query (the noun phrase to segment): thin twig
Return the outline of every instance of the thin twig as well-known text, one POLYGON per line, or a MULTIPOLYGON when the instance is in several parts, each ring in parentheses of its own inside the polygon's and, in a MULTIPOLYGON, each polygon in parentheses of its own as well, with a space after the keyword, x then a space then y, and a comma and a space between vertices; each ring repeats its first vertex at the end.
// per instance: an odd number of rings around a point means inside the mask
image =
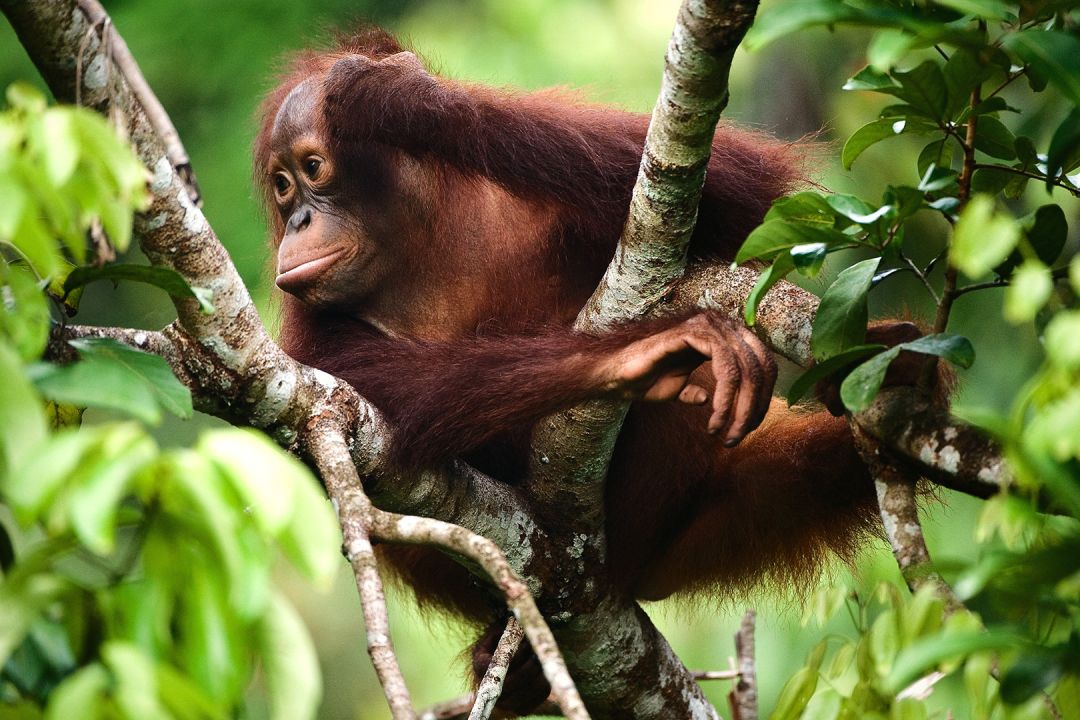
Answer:
MULTIPOLYGON (((342 432, 336 427, 320 427, 318 421, 307 433, 309 452, 323 476, 328 494, 334 502, 343 530, 345 549, 360 587, 362 574, 368 584, 360 589, 366 621, 372 612, 372 620, 380 630, 377 636, 379 656, 371 655, 381 679, 392 707, 402 707, 408 696, 394 657, 385 619, 385 604, 376 592, 381 593, 370 540, 437 547, 472 561, 490 577, 523 627, 555 698, 564 715, 572 720, 587 720, 589 716, 548 626, 525 584, 513 571, 502 552, 493 542, 462 527, 433 519, 386 512, 374 507, 364 493, 342 432)), ((369 649, 373 631, 369 624, 369 649)), ((408 714, 401 717, 414 717, 410 705, 408 714)))
POLYGON ((383 690, 394 720, 411 720, 415 717, 409 693, 392 644, 384 591, 370 538, 370 502, 364 494, 343 437, 332 432, 316 432, 312 434, 311 454, 336 511, 343 534, 343 550, 352 568, 360 597, 367 635, 367 650, 383 690))
POLYGON ((520 646, 524 633, 523 629, 517 619, 510 617, 495 649, 488 667, 476 691, 474 704, 469 715, 469 720, 489 720, 502 690, 510 662, 520 646))
POLYGON ((164 145, 170 162, 183 181, 191 200, 196 206, 201 207, 201 195, 189 157, 169 116, 143 76, 123 37, 115 29, 107 13, 97 0, 76 0, 78 6, 87 17, 92 26, 98 27, 103 43, 107 43, 110 60, 118 68, 142 107, 152 127, 164 145))
POLYGON ((974 163, 974 170, 985 169, 989 169, 998 170, 1038 180, 1047 182, 1066 191, 1076 197, 1080 197, 1080 189, 1064 183, 1060 178, 1051 178, 1047 176, 1020 168, 994 163, 974 163))

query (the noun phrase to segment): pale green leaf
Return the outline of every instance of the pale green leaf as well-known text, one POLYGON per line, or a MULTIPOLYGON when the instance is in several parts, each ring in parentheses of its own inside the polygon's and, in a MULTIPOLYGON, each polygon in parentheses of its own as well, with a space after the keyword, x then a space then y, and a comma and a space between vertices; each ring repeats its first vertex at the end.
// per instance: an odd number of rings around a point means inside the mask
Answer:
POLYGON ((322 694, 322 682, 317 655, 310 637, 299 616, 282 596, 275 594, 258 629, 260 649, 267 681, 271 711, 271 720, 307 720, 315 717, 322 694))
POLYGON ((1020 227, 1011 217, 996 212, 993 197, 980 194, 972 198, 961 214, 956 226, 950 250, 950 261, 969 277, 978 277, 986 273, 1006 259, 1016 246, 1020 238, 1020 227))

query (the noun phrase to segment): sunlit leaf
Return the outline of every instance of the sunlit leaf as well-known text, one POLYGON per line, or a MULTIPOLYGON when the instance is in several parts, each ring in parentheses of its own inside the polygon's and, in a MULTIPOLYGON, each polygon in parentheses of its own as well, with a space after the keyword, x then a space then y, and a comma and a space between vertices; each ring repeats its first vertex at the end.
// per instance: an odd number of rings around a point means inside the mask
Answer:
POLYGON ((994 199, 989 196, 980 194, 974 196, 962 213, 956 226, 950 251, 950 261, 971 278, 983 275, 1006 259, 1016 246, 1020 238, 1020 229, 1011 217, 996 213, 994 199))
POLYGON ((41 408, 39 397, 24 375, 22 364, 12 348, 5 343, 0 343, 0 375, 3 379, 3 390, 0 394, 0 482, 6 481, 13 469, 20 465, 35 452, 46 436, 47 430, 41 408))
POLYGON ((84 720, 95 720, 101 715, 101 706, 106 696, 111 683, 108 671, 99 663, 93 663, 82 668, 63 680, 50 694, 44 720, 70 720, 75 717, 84 720))
POLYGON ((107 666, 112 670, 116 683, 113 693, 117 703, 128 718, 138 718, 146 720, 172 720, 171 716, 162 705, 158 696, 156 672, 154 660, 133 645, 122 642, 112 641, 105 644, 102 649, 102 656, 107 666))
POLYGON ((917 641, 902 651, 885 683, 888 693, 896 693, 946 659, 960 657, 983 650, 1002 650, 1023 647, 1028 644, 1026 639, 1013 632, 1004 630, 991 630, 945 635, 936 635, 917 641))
POLYGON ((322 694, 322 683, 317 654, 305 626, 296 612, 282 596, 275 594, 258 629, 258 641, 264 663, 270 702, 272 720, 303 720, 315 717, 322 694))

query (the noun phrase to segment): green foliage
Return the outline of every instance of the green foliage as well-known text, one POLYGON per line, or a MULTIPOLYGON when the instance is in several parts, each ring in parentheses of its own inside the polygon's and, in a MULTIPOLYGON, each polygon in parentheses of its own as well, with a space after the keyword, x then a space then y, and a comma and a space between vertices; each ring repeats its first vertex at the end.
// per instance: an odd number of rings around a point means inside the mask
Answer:
POLYGON ((164 412, 191 418, 192 397, 163 359, 104 337, 70 341, 77 359, 65 366, 42 361, 54 320, 78 310, 78 289, 97 279, 144 282, 213 311, 207 291, 191 287, 172 270, 125 264, 89 265, 88 233, 99 225, 119 250, 130 242, 133 213, 146 204, 145 171, 127 146, 98 115, 78 108, 48 108, 37 92, 18 84, 7 92, 12 109, 0 114, 0 244, 0 375, 0 500, 19 527, 0 527, 0 706, 27 718, 229 718, 243 711, 252 676, 261 665, 272 718, 313 718, 321 695, 321 678, 310 638, 292 608, 270 585, 271 566, 281 554, 308 579, 325 588, 338 566, 340 541, 335 517, 318 484, 301 464, 253 431, 225 430, 205 433, 192 449, 161 450, 144 425, 159 423, 164 412), (129 416, 138 421, 79 426, 84 406, 129 416))
MULTIPOLYGON (((1080 601, 1076 581, 1080 542, 1080 263, 1062 198, 1080 194, 1080 2, 817 0, 776 5, 760 17, 747 42, 758 46, 805 27, 856 25, 873 29, 866 66, 845 83, 846 91, 884 96, 882 107, 846 140, 839 157, 843 168, 879 153, 878 144, 902 135, 922 135, 926 143, 913 168, 896 170, 880 201, 810 191, 778 202, 739 252, 739 261, 755 258, 770 263, 745 309, 751 323, 767 286, 802 266, 792 258, 796 242, 814 242, 822 255, 858 248, 824 292, 810 341, 817 365, 794 382, 788 400, 795 402, 815 383, 830 376, 841 380, 840 398, 853 413, 868 408, 881 386, 889 363, 903 350, 938 355, 965 369, 975 361, 974 347, 966 338, 945 332, 953 300, 969 292, 1005 288, 1002 317, 983 321, 1038 326, 1045 362, 1014 399, 1008 416, 972 407, 967 413, 999 438, 1018 482, 1008 492, 986 503, 978 535, 978 558, 947 570, 959 596, 971 610, 948 614, 941 600, 928 590, 906 600, 892 587, 879 592, 877 606, 850 602, 859 638, 829 649, 831 663, 820 647, 787 684, 773 718, 919 718, 931 716, 915 694, 955 675, 965 685, 970 718, 1044 718, 1043 692, 1056 694, 1064 716, 1074 713, 1080 676, 1080 601), (868 296, 889 276, 913 274, 938 310, 934 334, 890 348, 865 344, 868 296), (950 230, 944 250, 929 244, 924 231, 928 215, 950 230), (927 265, 911 258, 937 256, 927 265)), ((820 620, 837 612, 836 601, 815 602, 820 620)))

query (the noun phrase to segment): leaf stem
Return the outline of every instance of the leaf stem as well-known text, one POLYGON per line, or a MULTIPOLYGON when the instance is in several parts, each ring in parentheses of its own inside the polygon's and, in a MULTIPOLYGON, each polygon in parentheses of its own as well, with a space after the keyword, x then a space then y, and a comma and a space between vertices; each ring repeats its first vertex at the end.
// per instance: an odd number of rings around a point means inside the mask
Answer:
POLYGON ((1042 181, 1047 181, 1051 184, 1068 192, 1076 197, 1080 197, 1080 189, 1076 188, 1064 183, 1060 178, 1050 178, 1045 175, 1023 169, 1001 164, 993 163, 976 163, 973 169, 992 169, 1007 172, 1042 181))

